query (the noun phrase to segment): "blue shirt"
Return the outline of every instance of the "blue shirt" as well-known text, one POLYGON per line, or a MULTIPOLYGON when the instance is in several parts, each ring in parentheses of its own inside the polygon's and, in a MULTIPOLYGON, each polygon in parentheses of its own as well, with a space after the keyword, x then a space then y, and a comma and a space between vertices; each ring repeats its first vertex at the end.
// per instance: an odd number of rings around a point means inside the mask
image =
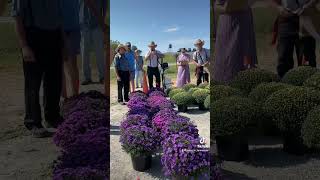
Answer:
MULTIPOLYGON (((98 27, 99 25, 98 20, 86 5, 84 1, 85 0, 80 0, 80 14, 79 16, 80 20, 80 24, 81 28, 88 29, 94 29, 98 27)), ((107 0, 96 0, 94 1, 98 11, 101 12, 101 16, 105 16, 106 14, 107 4, 107 0)))
POLYGON ((70 31, 71 30, 78 30, 80 29, 79 18, 79 0, 61 0, 61 8, 63 19, 63 24, 64 30, 70 31))
POLYGON ((129 62, 129 65, 130 71, 135 71, 135 55, 133 51, 132 50, 127 52, 126 53, 125 55, 129 62))
POLYGON ((136 61, 136 70, 138 71, 142 71, 143 69, 143 57, 142 56, 138 56, 138 59, 136 61))
POLYGON ((61 29, 62 27, 62 20, 61 5, 61 1, 53 0, 42 0, 38 1, 34 0, 13 0, 12 5, 11 16, 16 17, 21 17, 23 22, 24 26, 28 28, 32 27, 33 28, 37 28, 45 30, 54 30, 61 29))
POLYGON ((120 55, 119 53, 115 55, 114 60, 114 65, 116 69, 116 70, 125 71, 130 71, 129 66, 129 62, 125 56, 126 55, 120 55))

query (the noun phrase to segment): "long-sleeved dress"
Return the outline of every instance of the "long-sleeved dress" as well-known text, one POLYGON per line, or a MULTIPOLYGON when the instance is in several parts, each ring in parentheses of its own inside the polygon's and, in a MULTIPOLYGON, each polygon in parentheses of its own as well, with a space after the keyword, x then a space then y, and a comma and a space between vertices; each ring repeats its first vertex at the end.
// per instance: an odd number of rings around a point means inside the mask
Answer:
MULTIPOLYGON (((244 56, 248 57, 251 61, 249 62, 251 66, 255 66, 257 63, 257 59, 256 44, 252 12, 250 7, 248 3, 247 9, 241 11, 224 13, 219 16, 218 20, 216 36, 215 51, 215 60, 213 70, 213 77, 215 81, 225 83, 229 83, 235 76, 238 72, 243 70, 247 68, 244 61, 244 56)), ((225 3, 229 0, 217 0, 221 4, 225 3)))
POLYGON ((176 84, 177 87, 181 87, 186 84, 189 83, 190 83, 190 75, 189 64, 187 64, 190 60, 191 58, 189 54, 180 54, 177 58, 177 63, 186 62, 186 64, 184 65, 180 65, 178 66, 178 70, 176 84))

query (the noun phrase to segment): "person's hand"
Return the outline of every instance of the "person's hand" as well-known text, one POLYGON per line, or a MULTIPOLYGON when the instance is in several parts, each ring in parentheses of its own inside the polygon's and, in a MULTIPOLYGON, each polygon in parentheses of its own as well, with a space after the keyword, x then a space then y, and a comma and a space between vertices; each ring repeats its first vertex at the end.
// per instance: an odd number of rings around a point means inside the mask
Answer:
POLYGON ((197 63, 197 67, 201 67, 201 64, 197 63))
POLYGON ((280 15, 281 15, 285 17, 291 16, 292 14, 292 13, 288 11, 288 10, 281 6, 277 9, 279 9, 280 15))
POLYGON ((34 62, 36 61, 35 58, 34 54, 31 48, 27 46, 23 47, 22 48, 22 52, 23 60, 26 62, 34 62))
POLYGON ((121 80, 120 76, 117 76, 117 81, 121 81, 121 80))

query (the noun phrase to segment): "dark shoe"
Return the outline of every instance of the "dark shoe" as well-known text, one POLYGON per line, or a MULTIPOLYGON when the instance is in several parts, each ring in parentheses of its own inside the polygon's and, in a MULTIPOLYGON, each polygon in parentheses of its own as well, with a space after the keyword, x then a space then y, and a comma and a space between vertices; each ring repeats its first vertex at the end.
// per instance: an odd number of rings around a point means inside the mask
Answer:
POLYGON ((59 125, 61 125, 63 123, 63 119, 61 116, 59 119, 53 122, 44 121, 44 127, 47 129, 57 129, 59 125))
POLYGON ((81 83, 83 85, 88 85, 92 83, 92 81, 90 80, 86 80, 81 83))
POLYGON ((30 130, 32 136, 36 138, 41 138, 50 137, 54 134, 49 132, 45 129, 46 128, 40 127, 42 128, 34 127, 30 130))
POLYGON ((100 79, 99 82, 100 84, 104 84, 104 79, 100 79))

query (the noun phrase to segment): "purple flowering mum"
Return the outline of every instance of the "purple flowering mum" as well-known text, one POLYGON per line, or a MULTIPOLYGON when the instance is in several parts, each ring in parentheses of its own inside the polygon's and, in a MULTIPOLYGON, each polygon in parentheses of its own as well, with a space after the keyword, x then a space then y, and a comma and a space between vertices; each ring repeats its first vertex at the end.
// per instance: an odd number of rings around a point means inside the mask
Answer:
POLYGON ((143 92, 139 90, 140 91, 137 91, 130 93, 129 98, 130 99, 137 97, 141 97, 142 98, 147 99, 147 95, 143 92))
POLYGON ((107 180, 109 179, 107 173, 104 172, 99 170, 93 169, 89 167, 81 167, 79 168, 68 168, 60 170, 56 170, 53 176, 53 180, 107 180))
POLYGON ((163 92, 164 96, 165 96, 164 90, 162 88, 156 87, 152 87, 154 88, 150 88, 147 94, 147 96, 150 96, 150 94, 156 92, 156 91, 161 92, 163 92))
POLYGON ((166 138, 163 144, 163 155, 161 158, 161 160, 165 174, 165 175, 170 176, 182 176, 187 177, 200 175, 207 172, 210 166, 209 151, 201 151, 199 148, 200 142, 199 138, 195 138, 185 133, 175 134, 170 136, 166 138))
POLYGON ((216 159, 213 154, 210 154, 210 180, 222 180, 224 179, 222 174, 221 169, 219 165, 216 160, 216 159))
POLYGON ((150 109, 142 108, 144 109, 132 109, 128 111, 126 115, 128 116, 133 115, 145 115, 149 117, 149 118, 153 116, 152 115, 150 111, 150 109))
POLYGON ((123 131, 130 127, 139 125, 142 126, 146 126, 150 127, 151 125, 151 123, 148 117, 149 116, 136 114, 134 115, 129 115, 121 122, 120 129, 123 131))
POLYGON ((108 119, 109 117, 109 113, 105 112, 101 112, 92 110, 86 110, 84 111, 78 111, 73 113, 68 116, 65 120, 58 128, 53 138, 54 143, 59 147, 65 148, 65 147, 69 146, 74 143, 78 136, 84 134, 89 131, 92 130, 102 127, 109 127, 108 119))
POLYGON ((63 150, 61 155, 58 158, 58 163, 55 165, 54 172, 68 168, 88 167, 102 171, 106 173, 109 167, 110 154, 109 143, 109 132, 107 128, 102 127, 91 131, 83 135, 79 136, 75 142, 70 146, 63 150))
POLYGON ((126 129, 121 131, 120 140, 122 147, 125 151, 131 155, 136 156, 144 155, 147 154, 151 154, 156 151, 159 147, 160 142, 159 141, 159 133, 152 128, 146 126, 142 126, 138 125, 139 126, 132 126, 126 129))
POLYGON ((150 97, 155 96, 160 96, 164 97, 167 95, 162 91, 153 91, 151 92, 150 92, 148 96, 150 97))
POLYGON ((162 132, 164 127, 167 123, 169 121, 173 119, 177 118, 177 115, 178 116, 176 111, 172 109, 168 108, 161 110, 156 114, 155 115, 152 120, 152 125, 161 132, 162 132))
POLYGON ((148 106, 147 100, 141 97, 137 96, 132 98, 128 101, 127 105, 130 110, 142 109, 146 109, 150 108, 148 106))
POLYGON ((147 101, 149 106, 150 106, 152 112, 157 112, 162 109, 169 108, 173 109, 174 107, 174 103, 170 100, 169 100, 162 96, 152 96, 150 97, 149 97, 147 101))
POLYGON ((172 119, 169 121, 167 121, 166 125, 163 127, 162 136, 164 138, 174 134, 178 134, 182 133, 182 132, 194 137, 194 138, 198 138, 199 136, 198 130, 196 126, 191 122, 189 118, 181 116, 177 116, 176 118, 172 119))

